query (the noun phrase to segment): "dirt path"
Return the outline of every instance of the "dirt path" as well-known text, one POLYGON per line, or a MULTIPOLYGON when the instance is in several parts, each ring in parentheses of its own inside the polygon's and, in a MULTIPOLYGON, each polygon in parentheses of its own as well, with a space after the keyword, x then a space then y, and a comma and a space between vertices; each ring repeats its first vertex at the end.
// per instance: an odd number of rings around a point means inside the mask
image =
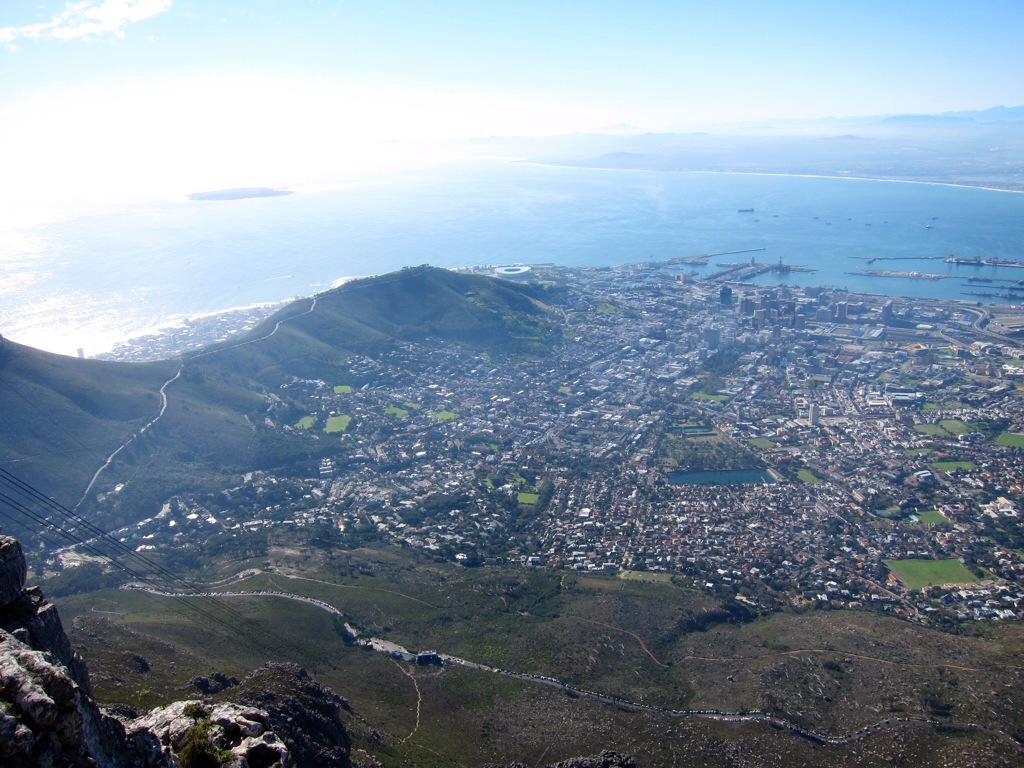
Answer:
MULTIPOLYGON (((902 717, 886 719, 845 734, 825 734, 809 730, 781 717, 758 710, 732 712, 712 709, 679 710, 633 701, 620 697, 580 688, 552 677, 496 668, 445 654, 439 654, 446 664, 452 664, 484 672, 555 687, 573 695, 640 711, 644 711, 671 717, 693 717, 724 722, 758 722, 787 731, 818 744, 838 745, 851 743, 883 730, 892 728, 921 727, 935 728, 940 726, 989 735, 1011 745, 1024 752, 1024 745, 1008 733, 973 723, 940 723, 935 720, 918 717, 902 717)), ((259 592, 184 593, 179 595, 163 592, 139 585, 125 585, 129 589, 138 589, 155 594, 186 597, 276 597, 302 601, 319 607, 341 617, 341 612, 323 601, 287 593, 259 592)), ((837 654, 895 665, 900 663, 874 657, 851 654, 829 649, 803 649, 756 657, 711 657, 689 656, 685 658, 724 662, 740 662, 760 658, 808 653, 822 653, 837 654)), ((396 660, 392 659, 405 675, 411 678, 417 691, 417 714, 414 729, 399 743, 406 743, 419 729, 422 694, 415 677, 396 660)), ((372 640, 361 642, 375 650, 393 655, 390 642, 372 640)), ((638 635, 627 630, 593 621, 583 620, 632 635, 660 666, 665 666, 654 657, 638 635)), ((931 666, 976 671, 972 668, 949 665, 918 665, 907 666, 927 667, 931 666)))
POLYGON ((637 641, 644 652, 657 664, 662 667, 668 666, 660 661, 651 651, 646 645, 644 641, 638 634, 626 629, 602 622, 586 619, 579 620, 592 624, 608 628, 631 636, 637 641))
POLYGON ((413 730, 404 738, 398 743, 403 744, 408 742, 416 733, 419 730, 422 699, 422 693, 415 676, 396 660, 392 659, 393 663, 398 667, 401 672, 411 680, 415 688, 417 696, 415 722, 413 730))
POLYGON ((111 464, 120 453, 150 428, 160 421, 165 414, 169 404, 167 388, 181 377, 187 365, 195 360, 232 349, 265 340, 273 336, 284 323, 313 312, 317 303, 317 298, 313 297, 310 308, 306 311, 278 321, 270 332, 262 337, 217 348, 191 356, 185 359, 173 377, 166 380, 160 388, 161 407, 155 417, 130 437, 107 457, 106 461, 99 467, 90 480, 82 495, 72 510, 76 512, 86 499, 99 477, 111 464))
POLYGON ((355 585, 349 585, 339 584, 311 578, 285 574, 278 571, 276 574, 284 578, 306 581, 325 585, 343 589, 350 589, 382 592, 399 596, 434 609, 440 610, 440 607, 423 600, 397 591, 385 589, 377 587, 370 587, 355 585))

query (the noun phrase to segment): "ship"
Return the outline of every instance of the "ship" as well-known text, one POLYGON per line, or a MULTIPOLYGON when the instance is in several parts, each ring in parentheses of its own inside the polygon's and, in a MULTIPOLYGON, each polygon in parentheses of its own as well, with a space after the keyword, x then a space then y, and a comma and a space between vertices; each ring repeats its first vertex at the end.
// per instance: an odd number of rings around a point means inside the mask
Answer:
POLYGON ((752 213, 756 210, 753 208, 743 208, 738 210, 739 213, 752 213))

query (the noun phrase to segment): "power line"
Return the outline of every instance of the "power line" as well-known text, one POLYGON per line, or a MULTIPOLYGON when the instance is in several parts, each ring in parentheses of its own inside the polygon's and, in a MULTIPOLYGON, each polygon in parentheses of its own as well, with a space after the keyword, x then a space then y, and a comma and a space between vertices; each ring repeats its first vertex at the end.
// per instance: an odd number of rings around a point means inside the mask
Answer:
MULTIPOLYGON (((0 483, 24 499, 47 510, 73 526, 79 526, 97 539, 110 545, 134 561, 140 562, 169 581, 200 597, 205 597, 223 613, 234 617, 237 622, 259 631, 260 635, 253 635, 249 638, 263 647, 270 648, 262 639, 265 635, 285 645, 290 641, 273 631, 260 626, 243 614, 213 598, 200 594, 199 588, 179 576, 174 572, 140 553, 7 471, 0 467, 0 483)), ((95 554, 143 583, 159 587, 151 578, 140 573, 110 553, 104 552, 77 534, 53 523, 46 514, 39 514, 14 498, 0 492, 0 500, 10 508, 69 539, 73 544, 95 554)), ((271 331, 264 336, 235 343, 186 356, 176 376, 164 383, 161 392, 163 403, 160 413, 150 422, 107 458, 106 463, 97 471, 83 496, 84 500, 96 479, 120 451, 142 434, 162 416, 167 406, 167 397, 163 390, 181 375, 187 363, 214 354, 270 338, 286 323, 313 312, 318 304, 315 295, 308 310, 280 319, 271 331)), ((419 267, 394 277, 379 276, 341 286, 335 293, 345 293, 369 284, 384 284, 402 281, 408 277, 429 271, 429 267, 419 267)), ((6 382, 0 382, 4 384, 17 396, 52 422, 82 449, 89 450, 92 446, 87 446, 23 394, 6 382)), ((229 624, 222 619, 189 603, 182 597, 167 595, 175 600, 242 635, 246 634, 239 626, 229 624)))
MULTIPOLYGON (((183 590, 196 593, 200 592, 199 588, 179 576, 174 572, 133 549, 89 521, 76 514, 10 473, 0 467, 0 483, 16 489, 19 494, 47 507, 63 518, 79 524, 91 533, 94 537, 111 545, 117 550, 133 560, 140 562, 173 583, 180 585, 183 590)), ((261 636, 265 634, 269 635, 279 642, 288 643, 285 638, 257 624, 237 610, 223 604, 214 598, 207 598, 214 604, 237 621, 259 632, 261 636)), ((84 539, 76 536, 75 541, 81 545, 89 546, 95 551, 99 551, 84 539)), ((99 556, 107 557, 113 562, 120 565, 118 560, 108 554, 100 553, 99 556)), ((152 579, 144 578, 143 580, 156 586, 152 579)))
MULTIPOLYGON (((156 587, 158 586, 147 576, 135 570, 118 559, 80 539, 79 537, 47 520, 16 500, 0 492, 0 502, 41 524, 47 526, 89 552, 113 564, 133 578, 156 587)), ((246 636, 260 645, 264 645, 259 636, 246 634, 225 620, 206 610, 190 604, 184 603, 192 610, 198 612, 207 618, 223 626, 246 636)), ((265 645, 265 649, 274 650, 271 646, 265 645)), ((184 598, 176 598, 180 601, 184 602, 184 598)))
MULTIPOLYGON (((0 491, 0 502, 44 527, 48 527, 75 545, 110 563, 134 579, 162 591, 159 584, 150 577, 140 572, 117 557, 103 551, 74 533, 58 525, 24 504, 0 491)), ((213 598, 207 598, 215 608, 235 618, 237 623, 233 623, 210 611, 188 602, 185 598, 171 595, 171 599, 236 634, 240 635, 252 643, 272 652, 279 650, 264 640, 264 636, 268 636, 280 642, 289 642, 275 633, 257 624, 247 617, 213 598), (253 627, 247 630, 242 628, 239 624, 253 627)), ((189 592, 198 592, 195 588, 180 579, 175 579, 187 586, 189 592)), ((138 554, 128 548, 133 555, 138 554)), ((120 546, 125 547, 121 542, 117 542, 120 546)), ((107 538, 116 542, 111 536, 107 538)), ((13 519, 5 514, 8 519, 13 519)))

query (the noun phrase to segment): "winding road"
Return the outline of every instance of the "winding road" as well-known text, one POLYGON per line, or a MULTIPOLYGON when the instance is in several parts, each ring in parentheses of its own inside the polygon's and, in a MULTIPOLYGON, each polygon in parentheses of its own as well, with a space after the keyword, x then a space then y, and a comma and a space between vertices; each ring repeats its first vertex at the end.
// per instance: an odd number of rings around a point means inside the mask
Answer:
POLYGON ((182 376, 187 365, 196 360, 226 351, 268 339, 276 334, 282 325, 314 311, 317 303, 317 297, 313 296, 309 309, 305 311, 278 321, 270 332, 263 336, 257 338, 226 345, 192 355, 183 360, 176 373, 165 381, 159 389, 161 404, 159 411, 156 416, 110 454, 102 465, 97 469, 80 498, 71 511, 76 512, 85 501, 98 478, 111 464, 118 455, 149 429, 159 422, 166 412, 169 404, 167 388, 182 376))
MULTIPOLYGON (((760 722, 782 730, 786 730, 812 742, 824 745, 845 745, 886 729, 900 727, 942 727, 946 729, 984 734, 998 739, 1024 752, 1024 745, 1007 733, 973 723, 951 723, 925 718, 909 717, 889 718, 846 734, 832 735, 811 731, 781 717, 757 709, 733 712, 711 709, 681 710, 647 704, 580 688, 552 677, 501 669, 446 654, 438 653, 444 663, 561 689, 571 696, 586 698, 621 707, 672 717, 693 717, 723 722, 760 722)), ((275 597, 303 602, 323 609, 338 617, 344 618, 343 612, 323 601, 291 593, 271 591, 239 592, 179 593, 156 590, 141 584, 128 584, 121 588, 144 591, 158 596, 187 598, 192 597, 222 598, 229 597, 275 597)), ((357 644, 394 657, 401 654, 415 654, 396 644, 376 638, 361 638, 349 624, 345 623, 345 629, 357 644)), ((411 738, 419 726, 419 704, 422 700, 419 687, 413 677, 418 696, 416 728, 405 739, 411 738)), ((718 661, 739 661, 739 658, 721 659, 706 659, 718 661)), ((824 653, 825 649, 815 649, 807 652, 824 653)), ((886 661, 874 657, 860 656, 875 661, 886 661)), ((621 630, 611 625, 602 625, 612 629, 621 630)), ((788 656, 802 651, 789 651, 788 656)), ((841 651, 831 651, 849 656, 841 651)))
MULTIPOLYGON (((161 398, 161 408, 155 417, 110 454, 92 477, 81 497, 72 509, 75 513, 85 501, 100 475, 106 470, 120 453, 164 416, 169 404, 168 399, 167 388, 182 376, 186 368, 191 362, 220 353, 266 340, 274 336, 283 325, 313 312, 316 308, 319 297, 313 295, 309 309, 279 320, 271 331, 263 336, 225 344, 185 357, 176 373, 165 381, 159 390, 161 398)), ((370 283, 377 285, 397 282, 427 271, 430 267, 409 268, 395 276, 376 276, 359 280, 358 286, 365 286, 370 283)), ((347 283, 335 289, 331 293, 343 293, 356 287, 356 283, 347 283)))

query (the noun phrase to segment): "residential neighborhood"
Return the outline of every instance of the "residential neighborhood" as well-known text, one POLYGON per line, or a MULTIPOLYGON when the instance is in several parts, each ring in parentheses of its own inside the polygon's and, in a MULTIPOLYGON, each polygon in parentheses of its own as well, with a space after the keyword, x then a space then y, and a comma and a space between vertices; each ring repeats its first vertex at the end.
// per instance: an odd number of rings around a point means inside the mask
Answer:
POLYGON ((683 585, 734 598, 755 611, 777 608, 878 610, 923 623, 976 619, 1009 620, 1024 617, 1024 540, 1018 512, 1024 478, 1023 345, 1014 342, 1012 320, 962 302, 855 295, 840 290, 734 283, 735 271, 698 281, 661 263, 608 268, 531 267, 512 274, 562 288, 556 312, 563 335, 546 356, 498 358, 454 343, 404 342, 374 356, 351 357, 345 382, 295 378, 270 395, 263 429, 307 436, 311 459, 291 469, 254 470, 215 495, 169 498, 159 515, 117 533, 140 549, 199 544, 212 536, 240 537, 283 527, 318 528, 330 539, 382 539, 469 566, 503 562, 570 570, 662 574, 683 585))

